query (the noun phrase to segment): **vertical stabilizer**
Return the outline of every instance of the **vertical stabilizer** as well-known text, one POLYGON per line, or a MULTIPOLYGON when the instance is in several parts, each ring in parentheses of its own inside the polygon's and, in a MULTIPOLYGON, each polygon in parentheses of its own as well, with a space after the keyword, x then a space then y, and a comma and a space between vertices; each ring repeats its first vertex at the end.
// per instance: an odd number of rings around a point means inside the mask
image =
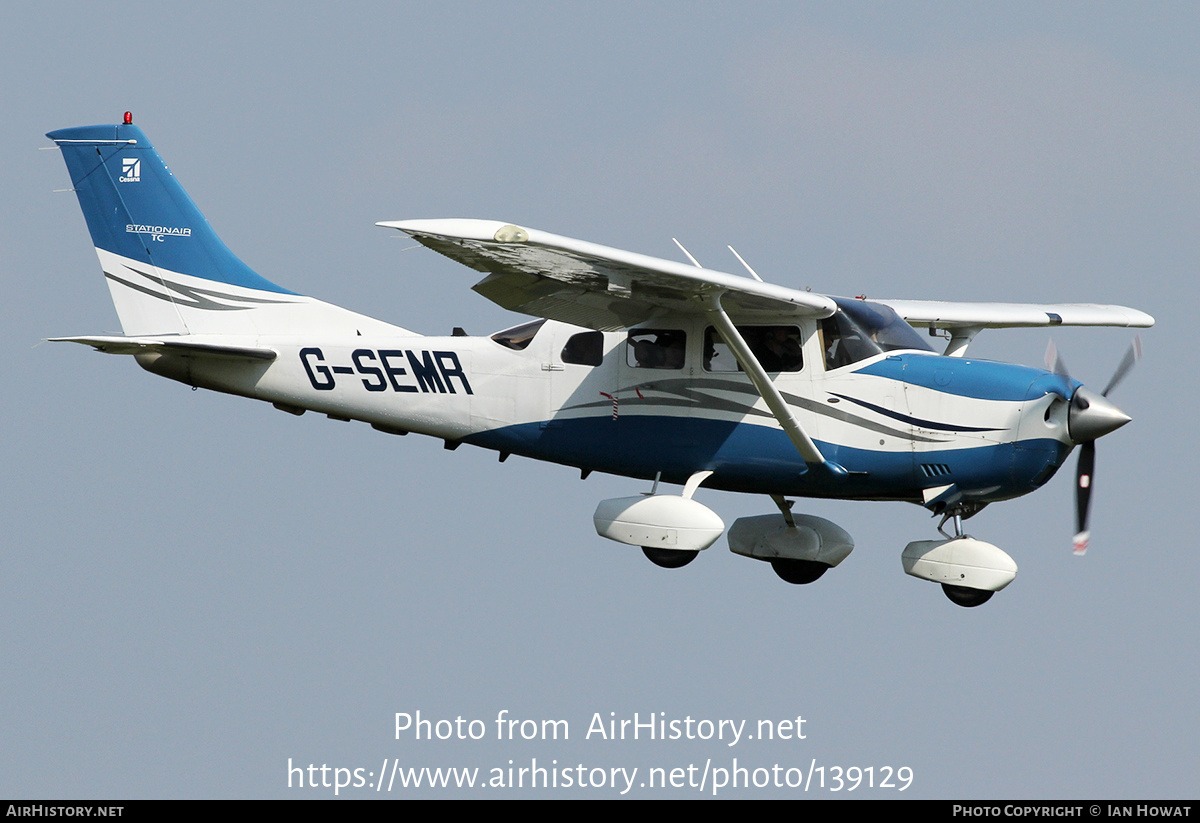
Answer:
POLYGON ((290 291, 261 277, 235 256, 218 236, 143 133, 127 116, 125 124, 76 127, 47 133, 61 149, 126 335, 236 334, 241 335, 286 334, 315 331, 356 333, 367 327, 397 328, 290 291))

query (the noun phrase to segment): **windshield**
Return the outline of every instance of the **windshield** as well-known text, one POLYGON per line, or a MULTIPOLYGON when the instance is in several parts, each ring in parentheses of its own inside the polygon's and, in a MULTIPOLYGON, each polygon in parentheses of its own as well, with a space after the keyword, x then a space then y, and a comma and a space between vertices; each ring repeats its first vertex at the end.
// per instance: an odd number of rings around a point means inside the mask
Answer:
POLYGON ((884 305, 855 299, 833 298, 839 308, 833 316, 821 321, 821 332, 827 370, 839 368, 884 352, 905 349, 933 352, 932 347, 892 309, 884 305))

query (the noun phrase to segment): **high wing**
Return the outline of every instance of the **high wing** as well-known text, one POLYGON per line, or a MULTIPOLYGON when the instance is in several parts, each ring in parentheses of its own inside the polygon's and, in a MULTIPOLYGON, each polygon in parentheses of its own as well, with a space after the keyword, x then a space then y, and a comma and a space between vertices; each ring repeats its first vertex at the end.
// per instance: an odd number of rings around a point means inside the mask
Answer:
POLYGON ((1154 318, 1138 310, 1122 306, 1090 304, 1038 304, 959 302, 876 299, 871 300, 893 308, 909 325, 947 330, 952 337, 944 353, 949 356, 962 356, 974 336, 983 328, 1072 326, 1149 327, 1154 325, 1154 318))
POLYGON ((716 295, 724 308, 740 322, 759 314, 789 314, 821 318, 830 316, 837 310, 834 301, 825 296, 764 283, 743 277, 494 221, 467 219, 384 221, 376 225, 399 229, 424 245, 487 276, 472 288, 506 309, 604 331, 614 331, 634 326, 664 312, 694 312, 716 295))
POLYGON ((951 329, 964 327, 987 328, 1032 327, 1065 325, 1077 326, 1151 327, 1155 320, 1144 312, 1123 306, 1088 304, 1039 304, 960 302, 876 299, 871 300, 889 306, 911 325, 951 329))

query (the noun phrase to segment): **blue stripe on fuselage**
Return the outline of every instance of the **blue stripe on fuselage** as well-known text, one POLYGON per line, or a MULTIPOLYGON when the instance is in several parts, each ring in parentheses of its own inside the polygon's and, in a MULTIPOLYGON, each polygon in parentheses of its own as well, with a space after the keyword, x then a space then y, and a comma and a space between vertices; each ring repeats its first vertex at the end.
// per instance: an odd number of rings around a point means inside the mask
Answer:
POLYGON ((1070 450, 1057 440, 1046 439, 922 453, 874 451, 816 442, 823 454, 853 474, 840 478, 814 465, 806 469, 794 446, 781 430, 764 426, 693 418, 628 415, 614 421, 611 417, 588 417, 509 426, 467 436, 465 442, 491 449, 602 472, 650 479, 661 471, 664 482, 682 484, 694 472, 712 469, 716 474, 705 483, 706 487, 749 493, 776 493, 813 497, 921 501, 921 489, 955 482, 972 499, 988 502, 1022 496, 1048 480, 1070 450), (934 480, 921 473, 917 464, 926 461, 946 465, 950 471, 934 480))
POLYGON ((939 356, 915 354, 898 354, 888 356, 853 373, 883 377, 950 394, 986 400, 1009 401, 1021 401, 1038 397, 1050 392, 1069 397, 1080 383, 1041 369, 1012 364, 939 356))

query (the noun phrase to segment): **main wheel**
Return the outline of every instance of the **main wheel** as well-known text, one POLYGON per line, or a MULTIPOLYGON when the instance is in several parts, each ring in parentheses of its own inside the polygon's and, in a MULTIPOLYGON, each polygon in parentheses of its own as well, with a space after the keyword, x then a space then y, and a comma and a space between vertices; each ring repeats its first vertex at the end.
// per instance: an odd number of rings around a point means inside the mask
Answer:
POLYGON ((797 584, 806 584, 814 582, 822 576, 831 566, 815 561, 781 558, 771 560, 772 568, 779 577, 788 583, 797 584))
POLYGON ((995 592, 986 590, 982 590, 948 584, 942 584, 943 591, 950 600, 960 606, 969 608, 984 604, 992 597, 995 592))
POLYGON ((680 568, 692 562, 698 555, 699 551, 665 549, 645 546, 641 548, 647 558, 656 565, 665 568, 680 568))

